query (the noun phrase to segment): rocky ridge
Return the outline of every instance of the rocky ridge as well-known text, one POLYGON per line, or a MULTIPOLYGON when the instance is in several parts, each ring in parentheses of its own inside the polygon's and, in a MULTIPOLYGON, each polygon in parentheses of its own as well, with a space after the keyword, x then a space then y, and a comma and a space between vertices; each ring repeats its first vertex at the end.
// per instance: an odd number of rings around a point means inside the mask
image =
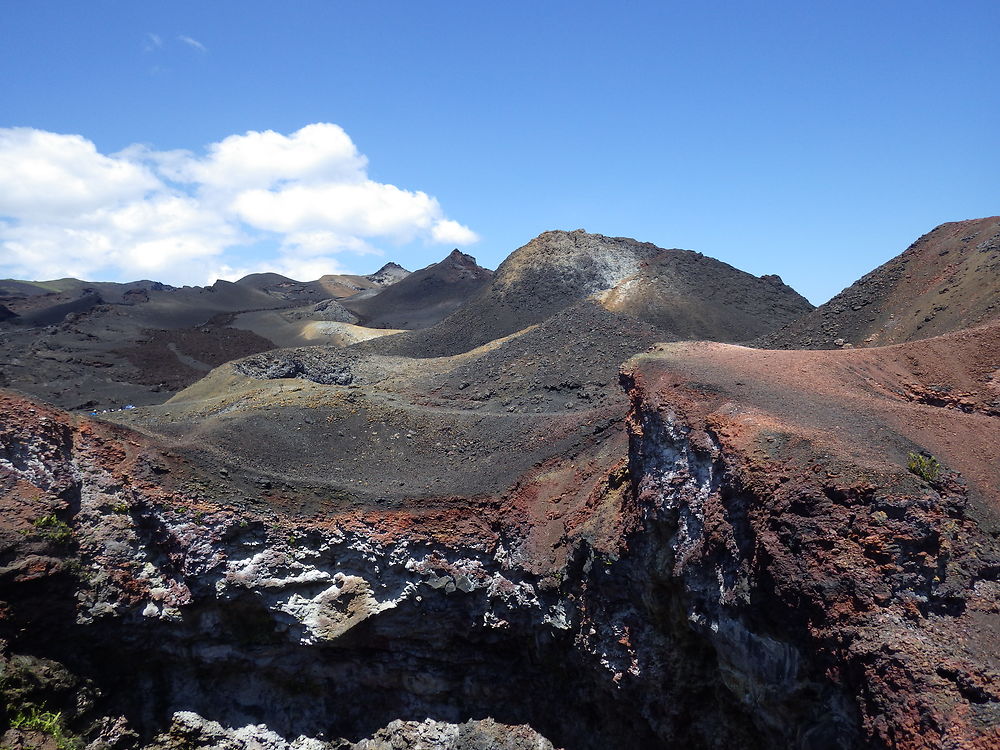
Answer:
POLYGON ((595 295, 604 295, 607 308, 661 329, 664 338, 704 338, 712 340, 737 340, 777 328, 810 310, 812 306, 793 290, 770 277, 759 279, 701 254, 684 250, 668 250, 627 238, 614 238, 578 230, 545 232, 510 255, 498 268, 489 284, 454 313, 430 328, 378 341, 362 347, 378 353, 416 357, 438 357, 458 354, 541 323, 595 295))
POLYGON ((815 310, 781 329, 761 337, 757 344, 763 348, 827 349, 848 346, 882 346, 927 338, 1000 320, 1000 216, 981 219, 943 224, 920 238, 902 253, 866 275, 815 310))

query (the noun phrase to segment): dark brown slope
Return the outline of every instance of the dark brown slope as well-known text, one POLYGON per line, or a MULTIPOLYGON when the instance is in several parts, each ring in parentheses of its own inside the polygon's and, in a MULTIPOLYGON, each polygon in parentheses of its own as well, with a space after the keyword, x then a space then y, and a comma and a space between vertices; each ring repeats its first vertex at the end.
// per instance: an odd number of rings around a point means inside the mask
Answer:
POLYGON ((878 346, 922 339, 1000 319, 1000 217, 994 217, 943 224, 917 240, 904 252, 873 271, 806 316, 783 329, 761 339, 758 343, 765 348, 794 348, 827 349, 848 344, 855 346, 878 346))
POLYGON ((462 253, 456 249, 443 260, 406 276, 370 297, 363 295, 344 301, 344 305, 359 317, 363 325, 378 328, 411 329, 427 328, 437 323, 452 313, 483 289, 493 276, 493 272, 478 265, 472 256, 462 253))
POLYGON ((43 283, 41 294, 4 298, 3 302, 19 315, 0 325, 0 376, 7 385, 69 408, 115 407, 160 401, 226 360, 274 347, 270 341, 252 333, 228 328, 225 317, 241 310, 288 306, 288 302, 259 291, 223 281, 209 288, 194 287, 174 288, 152 282, 124 284, 96 283, 65 280, 43 283))
POLYGON ((733 341, 751 337, 784 324, 810 310, 810 304, 775 277, 755 277, 699 253, 683 250, 668 250, 627 238, 616 238, 579 231, 547 231, 510 255, 499 267, 490 285, 455 313, 431 329, 387 338, 364 345, 375 351, 422 357, 446 356, 468 350, 540 322, 598 292, 615 290, 604 297, 609 310, 641 319, 661 328, 665 338, 699 338, 733 341))

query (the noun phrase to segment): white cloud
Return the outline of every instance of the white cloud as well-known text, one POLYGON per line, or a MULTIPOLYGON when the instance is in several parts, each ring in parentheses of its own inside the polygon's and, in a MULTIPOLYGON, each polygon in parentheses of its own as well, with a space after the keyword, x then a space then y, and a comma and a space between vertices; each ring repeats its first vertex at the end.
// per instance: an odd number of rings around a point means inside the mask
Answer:
POLYGON ((150 32, 144 36, 143 49, 146 52, 150 52, 162 48, 163 44, 162 38, 157 34, 150 32))
POLYGON ((431 236, 435 242, 445 244, 468 245, 476 242, 479 238, 477 234, 467 227, 453 220, 447 219, 441 219, 435 222, 431 230, 431 236))
POLYGON ((128 200, 138 199, 162 186, 160 180, 144 165, 99 154, 93 143, 77 135, 64 135, 27 128, 0 129, 0 214, 30 221, 67 216, 128 200))
POLYGON ((252 190, 240 192, 231 203, 234 210, 245 222, 257 228, 280 232, 335 229, 354 235, 390 237, 403 242, 411 240, 423 230, 428 230, 442 211, 436 200, 422 192, 411 192, 389 185, 367 180, 361 183, 324 183, 316 185, 295 184, 272 191, 252 190))
POLYGON ((347 251, 357 255, 364 255, 368 254, 381 255, 381 251, 359 237, 341 235, 328 231, 316 231, 312 232, 295 232, 287 235, 282 245, 283 251, 305 257, 315 256, 347 251))
POLYGON ((226 247, 239 240, 239 229, 210 211, 206 211, 191 198, 179 195, 161 194, 148 199, 113 205, 73 216, 70 220, 5 223, 0 226, 0 241, 5 257, 0 263, 3 275, 34 278, 118 276, 123 274, 135 277, 166 274, 182 283, 202 276, 192 268, 184 268, 186 264, 222 254, 226 247))
POLYGON ((189 36, 181 35, 176 38, 183 43, 201 52, 207 52, 207 47, 197 40, 189 36))
POLYGON ((269 130, 230 136, 208 147, 207 158, 199 159, 187 152, 179 151, 165 153, 160 163, 165 174, 178 181, 196 183, 219 189, 269 188, 280 182, 293 181, 314 183, 327 181, 346 182, 362 182, 365 178, 366 158, 360 154, 346 132, 336 124, 316 123, 304 127, 289 137, 269 130))
POLYGON ((380 253, 379 243, 470 244, 479 238, 467 227, 446 217, 436 198, 367 178, 367 161, 340 126, 317 122, 287 136, 270 130, 230 136, 207 147, 203 156, 186 151, 159 151, 138 144, 105 156, 86 138, 25 128, 0 129, 0 275, 33 278, 72 276, 91 278, 154 277, 169 283, 203 283, 212 270, 224 277, 247 270, 271 270, 303 280, 342 270, 337 254, 380 253), (248 263, 241 260, 250 247, 271 246, 273 257, 248 263))

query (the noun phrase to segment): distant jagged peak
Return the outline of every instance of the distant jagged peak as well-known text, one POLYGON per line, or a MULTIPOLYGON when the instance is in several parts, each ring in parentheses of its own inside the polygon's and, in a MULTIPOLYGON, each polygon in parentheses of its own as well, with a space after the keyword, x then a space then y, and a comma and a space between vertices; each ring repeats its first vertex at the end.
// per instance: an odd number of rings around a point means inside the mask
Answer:
POLYGON ((409 276, 411 272, 395 262, 388 262, 375 272, 371 274, 365 275, 367 279, 380 286, 386 286, 397 282, 409 276))
POLYGON ((476 260, 474 256, 464 253, 457 248, 454 248, 451 252, 445 259, 447 261, 465 264, 476 264, 476 260))
POLYGON ((479 266, 474 257, 455 249, 441 260, 416 271, 372 295, 360 295, 344 301, 345 306, 360 318, 366 326, 384 328, 425 328, 435 324, 454 311, 488 285, 493 276, 493 271, 479 266))
POLYGON ((439 263, 432 265, 423 270, 434 269, 447 272, 449 276, 463 278, 489 278, 493 276, 493 271, 480 266, 474 256, 462 252, 456 248, 439 263))

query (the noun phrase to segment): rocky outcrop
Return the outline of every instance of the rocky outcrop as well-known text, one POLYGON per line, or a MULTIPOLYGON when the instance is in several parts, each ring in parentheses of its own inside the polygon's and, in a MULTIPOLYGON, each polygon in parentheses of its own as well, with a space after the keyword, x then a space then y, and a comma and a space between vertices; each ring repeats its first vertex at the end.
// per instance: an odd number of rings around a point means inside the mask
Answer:
POLYGON ((170 728, 156 738, 145 750, 188 750, 192 748, 212 748, 216 750, 244 750, 249 747, 258 750, 396 750, 400 748, 421 748, 447 750, 553 750, 553 745, 529 727, 502 725, 491 719, 469 721, 462 724, 440 722, 429 719, 422 721, 394 721, 371 736, 354 743, 342 739, 331 741, 301 736, 289 741, 262 725, 228 728, 190 712, 179 712, 174 715, 170 728))
POLYGON ((234 366, 239 372, 250 377, 265 379, 279 379, 302 378, 321 384, 332 385, 347 385, 353 382, 354 378, 349 362, 336 362, 316 351, 306 348, 281 350, 269 356, 250 357, 237 362, 234 366))
POLYGON ((409 276, 412 273, 393 261, 384 265, 377 271, 365 277, 379 286, 386 286, 397 282, 409 276))
MULTIPOLYGON (((660 510, 654 515, 668 520, 661 537, 661 577, 682 586, 686 619, 715 651, 720 679, 738 700, 751 709, 754 723, 778 747, 988 748, 1000 743, 1000 665, 996 658, 1000 620, 1000 547, 997 543, 995 456, 964 480, 938 463, 957 467, 957 456, 942 452, 922 463, 916 459, 929 417, 946 421, 950 430, 973 429, 988 416, 969 420, 906 401, 904 396, 879 396, 862 406, 847 389, 840 394, 840 409, 829 404, 838 377, 864 377, 864 357, 850 353, 822 356, 826 379, 804 376, 797 391, 792 368, 804 372, 813 364, 802 353, 746 355, 747 350, 705 345, 667 346, 635 359, 626 382, 634 396, 632 465, 639 507, 660 510), (896 439, 911 451, 897 458, 896 439), (897 410, 906 410, 908 419, 896 421, 897 410), (781 375, 767 381, 759 370, 781 375)), ((923 353, 917 345, 906 352, 916 369, 923 353)))

